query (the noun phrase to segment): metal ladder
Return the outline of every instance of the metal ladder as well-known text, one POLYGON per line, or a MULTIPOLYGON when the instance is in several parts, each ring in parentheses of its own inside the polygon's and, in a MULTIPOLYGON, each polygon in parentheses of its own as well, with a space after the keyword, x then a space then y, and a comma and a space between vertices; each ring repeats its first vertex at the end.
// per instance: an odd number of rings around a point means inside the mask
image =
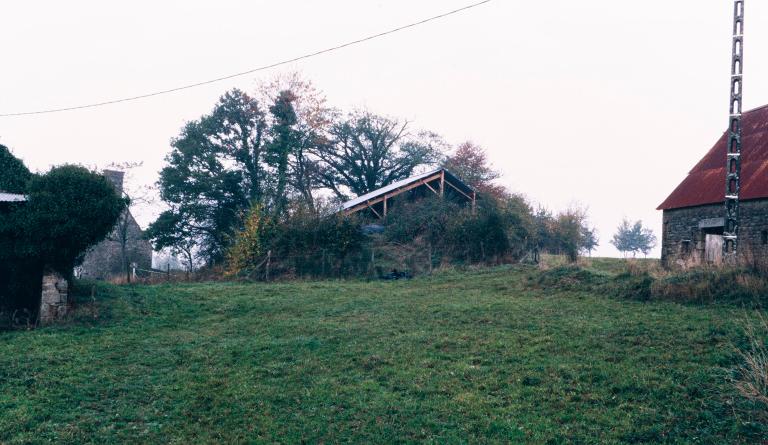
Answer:
POLYGON ((741 167, 742 133, 743 60, 744 38, 744 6, 745 0, 734 0, 734 19, 732 57, 731 67, 732 71, 731 80, 730 109, 727 154, 724 233, 723 254, 726 261, 735 261, 738 249, 739 217, 739 200, 741 167))

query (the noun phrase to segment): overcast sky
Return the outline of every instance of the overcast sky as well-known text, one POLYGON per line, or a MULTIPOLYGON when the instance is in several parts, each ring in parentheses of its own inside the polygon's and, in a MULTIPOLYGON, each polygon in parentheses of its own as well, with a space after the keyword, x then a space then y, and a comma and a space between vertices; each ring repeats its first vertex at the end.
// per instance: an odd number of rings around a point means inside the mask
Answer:
MULTIPOLYGON (((504 172, 503 184, 556 211, 577 202, 585 205, 602 238, 598 255, 618 256, 608 241, 622 218, 641 219, 661 234, 661 213, 654 210, 725 130, 727 118, 732 0, 581 0, 518 1, 495 0, 481 7, 413 29, 282 68, 169 95, 95 109, 38 116, 0 118, 0 140, 36 172, 64 162, 103 167, 112 162, 143 161, 133 178, 136 184, 154 184, 172 139, 186 122, 210 111, 218 97, 233 86, 254 92, 257 82, 281 72, 298 70, 325 92, 331 105, 346 109, 365 107, 379 113, 412 120, 417 127, 436 131, 453 145, 470 139, 486 147, 495 166, 504 172)), ((469 4, 472 0, 407 0, 161 1, 135 0, 130 2, 5 0, 0 8, 0 113, 77 105, 150 92, 238 72, 355 39, 469 4)), ((767 104, 768 58, 768 2, 751 1, 746 6, 745 108, 767 104)), ((143 210, 138 218, 144 226, 152 219, 152 211, 143 210)))

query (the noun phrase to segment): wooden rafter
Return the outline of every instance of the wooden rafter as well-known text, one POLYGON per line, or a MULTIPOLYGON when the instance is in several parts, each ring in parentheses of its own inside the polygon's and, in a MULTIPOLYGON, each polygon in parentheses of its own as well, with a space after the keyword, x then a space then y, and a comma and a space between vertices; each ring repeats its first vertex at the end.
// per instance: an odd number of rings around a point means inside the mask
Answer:
POLYGON ((441 177, 439 173, 432 176, 428 177, 406 186, 401 187, 390 192, 385 195, 365 202, 357 205, 346 210, 346 214, 351 214, 376 204, 390 198, 394 197, 418 187, 422 186, 426 182, 430 182, 441 177))

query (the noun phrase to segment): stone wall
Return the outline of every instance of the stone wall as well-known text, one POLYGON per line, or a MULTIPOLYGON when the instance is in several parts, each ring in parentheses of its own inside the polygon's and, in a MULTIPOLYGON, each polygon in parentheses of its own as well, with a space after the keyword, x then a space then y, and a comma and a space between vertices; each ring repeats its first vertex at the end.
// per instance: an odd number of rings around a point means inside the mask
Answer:
POLYGON ((41 324, 50 324, 60 320, 66 316, 68 311, 68 282, 63 276, 56 272, 49 271, 45 273, 43 277, 42 288, 40 312, 39 317, 41 324))
MULTIPOLYGON (((705 262, 706 234, 722 234, 724 212, 724 204, 710 205, 670 210, 665 210, 663 216, 662 247, 662 263, 668 267, 680 267, 697 265, 705 262)), ((768 200, 753 200, 740 202, 739 256, 742 261, 759 261, 768 265, 768 200)))

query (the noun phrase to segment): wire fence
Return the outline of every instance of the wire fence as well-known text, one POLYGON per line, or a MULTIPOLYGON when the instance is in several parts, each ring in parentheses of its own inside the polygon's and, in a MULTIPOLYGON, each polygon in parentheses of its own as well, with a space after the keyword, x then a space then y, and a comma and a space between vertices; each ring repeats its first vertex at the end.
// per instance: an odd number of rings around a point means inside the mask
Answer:
POLYGON ((449 265, 488 264, 496 265, 514 261, 510 258, 497 256, 485 258, 457 258, 426 246, 392 244, 368 247, 352 252, 336 252, 324 249, 304 254, 282 254, 269 251, 251 266, 233 275, 237 278, 249 280, 268 281, 281 278, 313 279, 322 278, 361 278, 393 280, 431 273, 436 269, 449 265))

